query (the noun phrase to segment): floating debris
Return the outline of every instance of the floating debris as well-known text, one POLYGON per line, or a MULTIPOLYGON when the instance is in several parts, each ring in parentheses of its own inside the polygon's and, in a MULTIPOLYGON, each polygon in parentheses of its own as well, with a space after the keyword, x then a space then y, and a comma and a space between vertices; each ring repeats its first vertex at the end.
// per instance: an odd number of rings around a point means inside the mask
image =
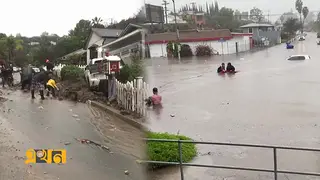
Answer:
POLYGON ((124 171, 125 175, 129 175, 129 171, 127 170, 124 171))
POLYGON ((70 142, 65 142, 64 145, 70 145, 72 143, 70 142))
POLYGON ((172 117, 175 117, 175 115, 173 114, 169 115, 172 117))
POLYGON ((37 107, 40 109, 45 109, 41 106, 37 107))
POLYGON ((99 148, 109 151, 112 155, 112 152, 111 152, 109 147, 106 146, 90 140, 86 139, 77 139, 77 138, 75 139, 83 144, 92 144, 96 146, 101 147, 99 148))
POLYGON ((71 116, 77 118, 79 116, 75 114, 74 114, 71 116))

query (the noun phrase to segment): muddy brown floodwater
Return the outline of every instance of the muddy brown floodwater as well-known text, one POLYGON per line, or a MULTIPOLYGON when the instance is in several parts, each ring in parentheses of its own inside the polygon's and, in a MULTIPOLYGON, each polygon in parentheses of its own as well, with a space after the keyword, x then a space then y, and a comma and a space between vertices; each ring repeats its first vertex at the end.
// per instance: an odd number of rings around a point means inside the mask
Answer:
POLYGON ((141 140, 144 135, 144 133, 121 120, 86 104, 66 101, 60 101, 53 99, 40 100, 39 97, 32 101, 29 93, 23 93, 19 91, 2 90, 4 95, 1 95, 9 100, 1 103, 0 122, 0 180, 13 180, 30 179, 49 180, 53 179, 68 180, 74 179, 81 180, 89 180, 87 179, 101 180, 105 179, 116 180, 122 179, 127 180, 143 180, 145 176, 144 168, 135 161, 138 159, 142 159, 145 153, 144 144, 141 140), (63 165, 59 165, 37 164, 30 166, 24 164, 25 151, 30 148, 49 149, 67 149, 67 163, 63 165), (94 145, 80 143, 77 139, 88 139, 99 143, 108 147, 110 150, 104 150, 94 145), (126 170, 130 173, 128 175, 124 174, 126 170))
MULTIPOLYGON (((149 61, 152 66, 148 69, 151 79, 151 85, 159 87, 160 93, 163 97, 164 108, 160 117, 150 112, 151 118, 148 125, 152 130, 166 132, 183 134, 199 141, 205 141, 239 143, 259 144, 300 147, 320 148, 320 135, 319 131, 320 103, 319 95, 320 89, 320 54, 319 56, 320 46, 316 45, 316 34, 309 33, 305 41, 295 43, 295 49, 287 50, 284 44, 254 53, 246 53, 221 57, 215 56, 209 59, 175 62, 161 59, 149 61), (240 72, 232 76, 218 76, 215 71, 221 62, 232 62, 240 72), (313 59, 304 61, 286 61, 287 57, 294 54, 308 54, 313 59), (172 118, 170 114, 176 115, 172 118)), ((272 150, 268 150, 256 148, 241 148, 220 146, 198 145, 197 147, 200 154, 194 162, 212 165, 222 165, 273 169, 273 164, 272 150)), ((185 180, 211 179, 246 180, 258 179, 265 180, 273 179, 273 174, 267 173, 189 167, 185 171, 185 180)), ((300 152, 279 150, 278 154, 279 162, 278 169, 283 170, 289 170, 320 173, 320 154, 311 152, 300 152)), ((166 170, 158 175, 157 180, 179 180, 179 172, 175 169, 166 170)), ((311 177, 280 174, 279 179, 301 180, 306 179, 320 179, 320 177, 311 177)))

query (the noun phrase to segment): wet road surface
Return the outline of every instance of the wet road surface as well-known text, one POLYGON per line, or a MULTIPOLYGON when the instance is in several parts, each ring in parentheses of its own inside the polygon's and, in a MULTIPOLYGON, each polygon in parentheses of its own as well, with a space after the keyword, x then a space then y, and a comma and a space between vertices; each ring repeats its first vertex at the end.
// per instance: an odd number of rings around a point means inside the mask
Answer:
MULTIPOLYGON (((196 140, 203 141, 258 144, 286 146, 320 148, 320 135, 319 131, 320 103, 319 97, 320 87, 320 57, 319 53, 320 47, 316 45, 316 34, 308 34, 306 41, 296 42, 294 50, 286 50, 284 44, 254 53, 245 53, 238 56, 213 57, 213 59, 184 61, 180 63, 165 60, 165 59, 151 61, 152 67, 148 68, 151 85, 159 87, 160 93, 163 97, 164 108, 160 116, 150 112, 151 118, 148 125, 152 130, 157 131, 184 134, 196 140), (230 62, 234 64, 239 73, 232 76, 217 76, 216 70, 221 62, 230 62), (294 54, 308 54, 313 59, 304 61, 286 61, 287 57, 294 54), (176 116, 171 118, 170 114, 176 116)), ((196 163, 273 169, 273 164, 272 150, 252 148, 240 148, 220 146, 197 145, 200 154, 195 161, 196 163)), ((246 180, 257 179, 273 179, 273 175, 269 173, 261 173, 253 172, 190 167, 185 170, 185 180, 210 179, 246 180)), ((279 150, 278 154, 279 160, 279 169, 309 172, 320 172, 320 154, 316 153, 288 151, 279 150)), ((179 179, 179 174, 175 168, 159 175, 158 180, 179 179)), ((288 175, 279 175, 279 179, 301 180, 306 179, 320 179, 320 177, 312 177, 288 175)))
POLYGON ((89 180, 87 179, 102 180, 106 179, 115 180, 143 180, 145 172, 143 167, 135 161, 144 157, 144 148, 141 141, 143 133, 139 130, 118 119, 85 104, 49 99, 42 101, 39 98, 31 101, 29 93, 23 93, 19 91, 14 92, 0 89, 4 92, 3 97, 10 99, 1 104, 0 121, 0 180, 43 179, 49 180, 53 179, 68 180, 74 179, 81 180, 89 180), (36 164, 31 167, 24 164, 25 151, 30 148, 67 149, 67 163, 63 165, 58 165, 36 164), (76 138, 81 139, 83 138, 98 142, 110 148, 110 151, 104 150, 93 145, 83 144, 77 141, 76 138), (130 174, 125 176, 126 169, 130 174))

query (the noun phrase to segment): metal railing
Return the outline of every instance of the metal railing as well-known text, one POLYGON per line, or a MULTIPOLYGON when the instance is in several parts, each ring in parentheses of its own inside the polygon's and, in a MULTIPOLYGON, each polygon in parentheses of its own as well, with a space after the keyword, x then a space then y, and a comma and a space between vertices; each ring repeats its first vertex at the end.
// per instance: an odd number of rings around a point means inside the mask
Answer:
POLYGON ((141 161, 144 163, 154 164, 173 165, 179 165, 181 177, 181 180, 184 180, 184 175, 183 166, 205 167, 208 168, 226 169, 233 170, 240 170, 247 171, 264 172, 273 173, 274 175, 274 180, 278 180, 278 175, 279 173, 284 174, 303 175, 308 176, 315 176, 320 177, 320 173, 310 173, 291 171, 283 171, 278 169, 277 154, 277 150, 286 150, 301 151, 316 152, 320 152, 320 149, 305 148, 301 148, 281 146, 273 146, 253 144, 244 144, 224 143, 208 142, 196 141, 184 140, 162 139, 144 139, 148 142, 169 143, 178 143, 179 162, 154 161, 141 161), (182 162, 182 155, 183 157, 182 148, 182 143, 205 144, 210 145, 225 146, 242 147, 246 147, 266 149, 272 149, 273 151, 273 169, 246 168, 242 167, 226 166, 213 165, 209 165, 190 163, 186 163, 182 162))

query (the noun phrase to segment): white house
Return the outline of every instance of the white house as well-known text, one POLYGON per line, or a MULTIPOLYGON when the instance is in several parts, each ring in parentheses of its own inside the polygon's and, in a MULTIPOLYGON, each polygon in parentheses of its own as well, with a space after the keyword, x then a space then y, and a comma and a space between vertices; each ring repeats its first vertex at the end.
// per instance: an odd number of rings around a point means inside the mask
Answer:
POLYGON ((147 32, 147 30, 141 26, 134 24, 129 24, 121 33, 118 38, 110 42, 106 43, 100 47, 102 52, 107 52, 111 55, 116 55, 120 57, 126 63, 131 63, 131 56, 133 52, 134 53, 139 52, 142 58, 146 57, 145 42, 145 35, 147 32))
POLYGON ((96 58, 98 58, 101 54, 98 53, 98 49, 97 48, 102 46, 103 45, 115 40, 119 37, 122 31, 123 30, 115 29, 96 28, 92 28, 90 35, 87 40, 84 50, 88 51, 87 52, 87 63, 89 63, 91 59, 96 58))
MULTIPOLYGON (((191 48, 194 54, 198 45, 204 45, 202 44, 209 45, 213 49, 214 53, 223 54, 233 54, 238 52, 242 52, 250 50, 252 46, 252 33, 232 33, 227 29, 223 29, 221 30, 208 30, 198 31, 194 30, 192 31, 180 32, 180 37, 179 42, 183 44, 188 44, 191 48)), ((166 47, 168 42, 172 41, 176 41, 177 37, 175 32, 171 32, 169 33, 149 34, 146 38, 146 43, 149 47, 150 53, 150 57, 167 57, 167 52, 166 47)))
POLYGON ((261 41, 261 40, 266 38, 273 44, 277 44, 281 43, 281 32, 277 30, 275 26, 271 24, 249 23, 251 24, 244 25, 240 27, 243 31, 243 33, 252 33, 253 35, 253 40, 257 42, 261 41))

